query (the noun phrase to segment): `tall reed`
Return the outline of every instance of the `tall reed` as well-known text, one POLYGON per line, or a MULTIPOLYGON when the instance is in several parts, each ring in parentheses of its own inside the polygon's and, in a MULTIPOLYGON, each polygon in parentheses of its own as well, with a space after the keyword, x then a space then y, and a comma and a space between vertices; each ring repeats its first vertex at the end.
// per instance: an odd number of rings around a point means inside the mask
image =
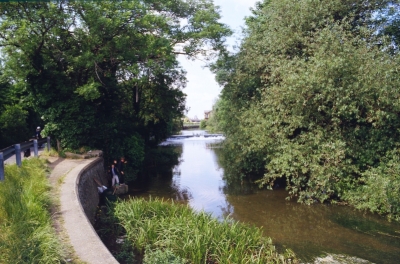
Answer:
POLYGON ((133 199, 128 201, 117 203, 114 209, 114 214, 126 230, 128 238, 135 248, 143 252, 150 246, 153 250, 163 249, 171 251, 177 256, 186 259, 188 263, 258 263, 262 264, 269 263, 298 263, 294 253, 288 250, 282 254, 278 253, 272 243, 271 239, 263 236, 261 229, 227 219, 221 222, 204 212, 197 213, 187 206, 177 205, 172 202, 155 199, 146 200, 142 199, 133 199))
POLYGON ((51 217, 48 209, 51 204, 49 192, 50 188, 46 175, 46 170, 45 161, 35 158, 23 160, 21 168, 14 165, 5 165, 5 181, 0 182, 0 263, 61 263, 63 258, 61 247, 56 235, 55 231, 52 226, 51 217))

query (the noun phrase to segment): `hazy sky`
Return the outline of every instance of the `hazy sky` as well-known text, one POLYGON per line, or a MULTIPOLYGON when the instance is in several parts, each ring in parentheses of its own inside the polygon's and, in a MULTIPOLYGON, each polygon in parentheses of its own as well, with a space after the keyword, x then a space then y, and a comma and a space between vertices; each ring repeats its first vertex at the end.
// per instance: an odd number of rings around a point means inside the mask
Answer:
MULTIPOLYGON (((203 68, 206 63, 198 60, 194 61, 185 60, 182 56, 179 60, 184 69, 187 71, 187 76, 188 82, 186 88, 182 91, 187 94, 186 107, 190 109, 186 115, 193 119, 195 115, 200 119, 204 119, 204 111, 211 110, 215 100, 218 98, 221 88, 215 81, 215 76, 207 68, 203 68)), ((251 15, 250 8, 255 6, 256 0, 214 0, 214 4, 220 7, 220 13, 222 17, 220 21, 221 22, 226 24, 235 32, 240 35, 241 27, 244 26, 244 17, 251 15)), ((236 37, 229 39, 229 44, 234 45, 236 37)))

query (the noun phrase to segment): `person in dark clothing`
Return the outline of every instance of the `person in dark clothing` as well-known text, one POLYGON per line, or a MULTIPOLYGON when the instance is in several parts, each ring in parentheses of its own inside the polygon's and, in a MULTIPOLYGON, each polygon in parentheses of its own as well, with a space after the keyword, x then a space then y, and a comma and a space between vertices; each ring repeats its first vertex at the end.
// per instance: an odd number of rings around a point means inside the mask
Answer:
POLYGON ((124 166, 126 162, 124 157, 121 157, 117 164, 117 168, 119 172, 120 178, 120 183, 124 183, 124 175, 125 177, 124 170, 124 166))
POLYGON ((39 125, 36 129, 35 134, 35 138, 37 139, 41 139, 42 138, 40 132, 41 134, 41 129, 39 125))
POLYGON ((24 153, 24 157, 30 157, 31 156, 31 152, 30 148, 29 148, 25 150, 24 153))

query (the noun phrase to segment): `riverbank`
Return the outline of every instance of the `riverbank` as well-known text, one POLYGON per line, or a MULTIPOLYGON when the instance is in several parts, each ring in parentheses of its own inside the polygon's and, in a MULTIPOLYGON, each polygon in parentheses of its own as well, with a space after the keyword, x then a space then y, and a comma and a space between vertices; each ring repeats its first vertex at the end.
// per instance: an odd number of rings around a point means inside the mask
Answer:
POLYGON ((226 263, 300 263, 294 253, 288 249, 281 253, 277 251, 271 239, 263 234, 261 229, 229 219, 221 221, 204 212, 196 212, 188 206, 158 199, 147 200, 138 198, 119 202, 112 207, 107 216, 99 221, 105 221, 106 228, 102 228, 105 240, 109 236, 114 240, 116 236, 120 237, 120 247, 117 258, 120 263, 142 263, 146 264, 163 263, 174 263, 178 264, 193 263, 205 263, 209 264, 226 263), (158 262, 153 261, 158 258, 158 262))
MULTIPOLYGON (((365 212, 346 206, 322 204, 314 204, 310 206, 300 204, 293 200, 287 200, 288 192, 281 186, 272 190, 260 189, 258 185, 247 181, 232 181, 226 173, 232 165, 226 162, 223 146, 219 142, 223 139, 199 137, 166 140, 158 149, 159 153, 153 153, 152 163, 155 167, 150 167, 141 182, 135 183, 135 187, 142 191, 131 194, 133 199, 155 197, 166 199, 171 199, 176 203, 187 204, 197 212, 203 210, 221 220, 227 216, 231 217, 235 220, 262 228, 265 236, 270 237, 280 253, 288 248, 292 249, 301 260, 307 263, 312 263, 322 256, 347 256, 350 264, 352 258, 357 258, 374 263, 384 263, 397 264, 400 253, 400 246, 398 238, 400 227, 398 223, 390 222, 376 214, 365 212)), ((207 132, 200 130, 182 131, 182 135, 193 134, 203 134, 207 132)))

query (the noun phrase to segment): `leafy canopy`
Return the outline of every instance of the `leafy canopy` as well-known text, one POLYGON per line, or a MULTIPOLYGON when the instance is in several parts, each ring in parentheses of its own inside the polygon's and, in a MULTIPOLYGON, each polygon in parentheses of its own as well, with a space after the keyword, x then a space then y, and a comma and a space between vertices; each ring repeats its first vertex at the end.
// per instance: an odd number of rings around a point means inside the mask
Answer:
MULTIPOLYGON (((397 19, 383 20, 377 16, 390 7, 395 18, 399 18, 398 3, 390 1, 356 1, 271 0, 258 3, 251 17, 247 18, 245 36, 238 53, 222 55, 213 68, 223 89, 216 113, 219 127, 227 134, 227 147, 232 165, 232 171, 239 171, 242 178, 260 172, 263 176, 257 181, 262 185, 272 186, 279 178, 285 179, 290 196, 306 203, 339 199, 345 195, 348 201, 360 186, 372 184, 371 175, 383 171, 394 180, 395 176, 382 169, 393 165, 383 165, 390 160, 385 157, 399 148, 400 139, 399 70, 399 56, 394 45, 399 29, 395 30, 397 19)), ((395 190, 399 195, 397 186, 395 190)))
POLYGON ((182 90, 186 83, 185 73, 177 61, 177 56, 182 54, 191 58, 201 55, 211 57, 223 49, 224 40, 231 32, 227 27, 219 22, 219 11, 210 0, 163 0, 159 1, 149 0, 119 1, 66 1, 1 3, 0 24, 0 39, 1 55, 5 65, 4 74, 10 77, 10 83, 14 88, 24 91, 24 100, 31 109, 40 116, 45 124, 43 133, 51 136, 59 141, 62 147, 75 148, 83 145, 103 149, 111 156, 122 155, 128 151, 124 145, 128 146, 137 144, 137 137, 131 143, 123 144, 135 131, 141 135, 143 144, 148 144, 151 138, 156 143, 167 136, 185 110, 185 95, 182 90))

